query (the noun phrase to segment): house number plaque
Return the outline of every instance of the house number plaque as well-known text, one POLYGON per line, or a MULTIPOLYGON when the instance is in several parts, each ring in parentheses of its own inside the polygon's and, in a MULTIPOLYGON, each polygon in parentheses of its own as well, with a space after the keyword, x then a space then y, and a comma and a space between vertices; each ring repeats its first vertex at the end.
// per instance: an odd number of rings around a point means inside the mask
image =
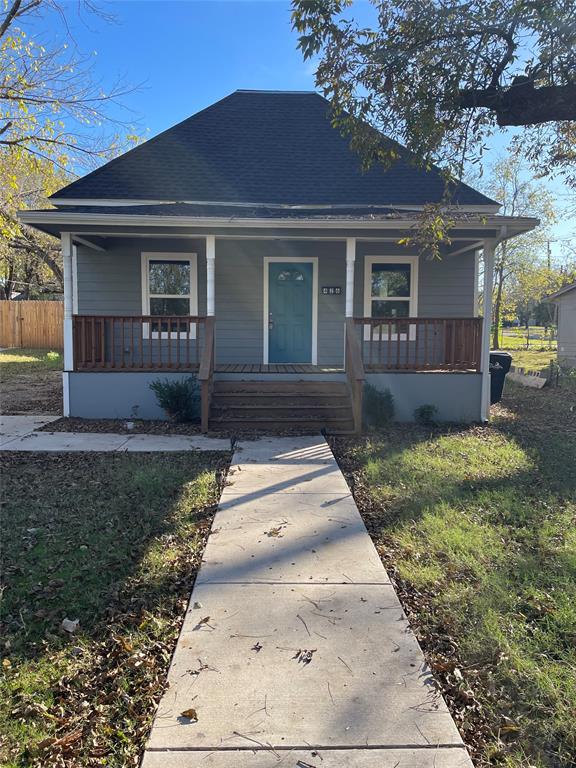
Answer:
POLYGON ((342 288, 338 286, 323 286, 321 289, 322 295, 341 295, 342 291, 342 288))

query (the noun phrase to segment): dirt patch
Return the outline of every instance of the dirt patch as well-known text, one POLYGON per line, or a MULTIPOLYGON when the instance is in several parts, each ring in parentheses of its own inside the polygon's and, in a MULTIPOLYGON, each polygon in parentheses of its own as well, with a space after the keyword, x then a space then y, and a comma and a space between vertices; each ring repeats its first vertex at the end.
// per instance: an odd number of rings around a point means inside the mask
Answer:
POLYGON ((58 432, 97 433, 132 434, 187 435, 201 434, 200 424, 188 423, 176 423, 168 421, 154 420, 98 419, 89 419, 74 417, 62 417, 56 421, 49 423, 37 431, 58 432))
MULTIPOLYGON (((180 435, 195 435, 201 433, 200 425, 191 423, 178 423, 161 420, 94 419, 89 419, 73 417, 63 417, 38 429, 37 431, 54 432, 133 434, 180 435)), ((318 434, 317 430, 288 429, 288 428, 274 430, 210 430, 209 437, 234 437, 238 439, 251 440, 270 435, 281 436, 292 436, 318 434)))
POLYGON ((33 376, 28 373, 13 373, 9 376, 3 376, 0 382, 0 400, 2 413, 9 414, 25 414, 29 413, 62 414, 62 375, 60 371, 43 371, 35 372, 33 376))

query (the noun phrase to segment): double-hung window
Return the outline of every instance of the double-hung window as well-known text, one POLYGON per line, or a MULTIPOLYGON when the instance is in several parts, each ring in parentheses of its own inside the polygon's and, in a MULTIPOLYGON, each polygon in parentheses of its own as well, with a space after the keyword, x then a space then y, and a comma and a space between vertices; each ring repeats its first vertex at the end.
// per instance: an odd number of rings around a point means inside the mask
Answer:
POLYGON ((198 296, 197 281, 197 255, 188 253, 167 253, 145 252, 142 256, 142 293, 143 313, 153 317, 158 316, 157 320, 153 319, 143 325, 144 337, 179 338, 194 337, 196 329, 195 323, 189 324, 187 317, 197 315, 198 310, 197 301, 198 296), (182 315, 182 320, 177 319, 182 315))
POLYGON ((414 338, 415 328, 411 325, 402 322, 402 318, 417 317, 418 256, 366 256, 365 262, 364 309, 365 317, 389 319, 398 318, 398 322, 375 325, 371 337, 369 327, 365 325, 365 340, 397 340, 400 333, 400 339, 406 340, 414 338))

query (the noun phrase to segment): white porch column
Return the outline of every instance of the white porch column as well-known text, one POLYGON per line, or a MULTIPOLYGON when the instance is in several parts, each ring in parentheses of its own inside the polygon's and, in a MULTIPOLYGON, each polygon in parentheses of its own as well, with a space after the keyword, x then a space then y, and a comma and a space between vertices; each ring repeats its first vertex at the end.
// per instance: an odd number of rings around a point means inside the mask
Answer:
POLYGON ((208 235, 206 238, 206 251, 207 273, 207 299, 206 303, 208 316, 215 316, 215 235, 208 235))
POLYGON ((354 273, 356 250, 356 238, 346 238, 346 294, 345 317, 353 317, 354 311, 354 273))
POLYGON ((73 334, 72 325, 73 303, 73 278, 72 255, 72 237, 71 233, 61 233, 61 243, 63 262, 64 296, 64 370, 69 371, 73 370, 73 334))
POLYGON ((492 311, 492 300, 494 276, 494 259, 496 240, 487 240, 484 244, 483 252, 484 264, 483 299, 483 316, 481 356, 482 388, 481 417, 483 421, 489 420, 490 408, 490 376, 489 363, 492 311))
POLYGON ((63 335, 64 357, 63 386, 63 408, 65 417, 70 415, 69 390, 69 372, 73 370, 73 306, 74 302, 73 293, 73 249, 71 233, 62 232, 61 237, 61 245, 63 261, 64 300, 63 315, 63 335))

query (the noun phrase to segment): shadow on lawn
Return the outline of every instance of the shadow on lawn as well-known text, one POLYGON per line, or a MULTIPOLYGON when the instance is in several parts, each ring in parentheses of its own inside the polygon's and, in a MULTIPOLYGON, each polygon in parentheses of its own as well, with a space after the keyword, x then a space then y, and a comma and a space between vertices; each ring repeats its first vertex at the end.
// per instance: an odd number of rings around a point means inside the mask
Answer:
MULTIPOLYGON (((573 682, 576 587, 576 562, 571 544, 576 486, 576 402, 570 393, 552 390, 532 391, 512 387, 508 392, 491 425, 426 429, 400 424, 361 440, 333 440, 333 447, 372 535, 380 549, 429 659, 447 663, 441 653, 446 636, 455 639, 455 664, 466 671, 463 685, 442 670, 438 675, 457 722, 467 723, 462 732, 480 765, 491 754, 521 755, 543 766, 568 766, 576 748, 573 714, 576 700, 573 682), (472 687, 480 704, 462 707, 461 685, 472 687), (505 737, 500 730, 506 722, 514 723, 505 737), (498 698, 489 692, 496 686, 498 698)), ((525 764, 520 757, 510 765, 525 764)))
MULTIPOLYGON (((576 398, 561 390, 533 390, 512 386, 490 425, 439 425, 431 429, 409 424, 392 424, 387 428, 359 439, 333 438, 331 444, 355 496, 364 508, 376 512, 386 526, 404 518, 418 519, 429 506, 438 502, 456 503, 473 495, 481 502, 493 499, 497 506, 510 495, 526 508, 526 498, 535 500, 539 510, 546 494, 551 504, 560 499, 574 499, 576 494, 576 398), (473 462, 467 471, 467 452, 473 462), (379 485, 383 491, 381 496, 377 489, 379 485)), ((531 510, 525 509, 517 522, 523 522, 531 510)), ((512 513, 504 523, 514 525, 515 517, 512 513)))
POLYGON ((119 614, 154 612, 159 604, 177 598, 182 590, 170 583, 175 577, 192 582, 219 493, 218 478, 227 468, 228 456, 224 454, 3 454, 5 487, 3 571, 6 587, 3 598, 0 634, 10 641, 12 663, 21 658, 33 659, 46 653, 45 642, 57 649, 71 640, 60 628, 62 619, 79 620, 78 638, 96 639, 106 632, 106 623, 119 614), (166 566, 178 549, 169 550, 176 537, 187 537, 177 545, 187 552, 189 561, 172 570, 166 566))

